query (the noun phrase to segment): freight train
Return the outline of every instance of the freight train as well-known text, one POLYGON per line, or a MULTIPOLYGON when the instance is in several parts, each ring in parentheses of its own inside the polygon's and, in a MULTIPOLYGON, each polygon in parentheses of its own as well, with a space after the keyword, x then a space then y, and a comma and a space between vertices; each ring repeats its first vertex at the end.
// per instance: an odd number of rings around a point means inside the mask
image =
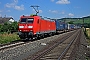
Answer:
POLYGON ((33 37, 40 38, 40 37, 44 37, 46 35, 53 35, 59 31, 64 31, 72 29, 74 29, 74 28, 73 24, 72 26, 67 24, 68 23, 60 22, 60 21, 55 19, 55 20, 48 19, 44 19, 39 16, 35 15, 29 16, 24 16, 24 15, 20 17, 20 20, 18 24, 18 33, 20 38, 23 39, 33 39, 33 37))

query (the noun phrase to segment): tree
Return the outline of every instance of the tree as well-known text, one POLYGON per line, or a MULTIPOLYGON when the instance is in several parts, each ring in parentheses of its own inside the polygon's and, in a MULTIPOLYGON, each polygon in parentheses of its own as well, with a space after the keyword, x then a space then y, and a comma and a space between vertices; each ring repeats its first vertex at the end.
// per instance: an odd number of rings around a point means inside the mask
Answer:
POLYGON ((0 25, 0 32, 6 32, 10 33, 11 32, 12 33, 18 31, 18 23, 16 22, 9 23, 7 22, 2 25, 0 25))
POLYGON ((11 25, 11 33, 18 31, 18 23, 17 22, 13 22, 11 25))
POLYGON ((75 24, 73 22, 75 21, 71 21, 67 23, 71 24, 75 24))

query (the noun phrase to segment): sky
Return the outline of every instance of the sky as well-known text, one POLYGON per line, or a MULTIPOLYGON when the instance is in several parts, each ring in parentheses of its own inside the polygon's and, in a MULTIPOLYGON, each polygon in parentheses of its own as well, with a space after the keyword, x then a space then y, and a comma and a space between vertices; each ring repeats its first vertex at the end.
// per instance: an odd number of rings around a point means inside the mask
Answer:
POLYGON ((37 6, 38 4, 39 8, 38 7, 39 11, 38 15, 45 17, 52 18, 78 18, 88 16, 90 15, 90 0, 0 0, 0 17, 6 17, 4 16, 8 17, 12 17, 15 18, 13 19, 17 21, 21 18, 19 17, 23 15, 28 15, 35 14, 35 10, 31 7, 29 6, 37 6))

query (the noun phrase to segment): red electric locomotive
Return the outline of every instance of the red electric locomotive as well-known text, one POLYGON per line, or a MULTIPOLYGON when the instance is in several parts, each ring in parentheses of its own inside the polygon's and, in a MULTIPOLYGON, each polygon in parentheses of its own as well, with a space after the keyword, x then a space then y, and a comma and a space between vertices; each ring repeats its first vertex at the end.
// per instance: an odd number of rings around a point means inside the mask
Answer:
POLYGON ((40 16, 35 15, 29 16, 24 16, 24 15, 20 17, 20 20, 18 25, 18 29, 19 33, 18 33, 20 38, 23 39, 29 38, 33 39, 33 37, 38 37, 36 38, 43 36, 47 34, 52 34, 56 32, 56 28, 55 21, 47 20, 42 19, 40 16))

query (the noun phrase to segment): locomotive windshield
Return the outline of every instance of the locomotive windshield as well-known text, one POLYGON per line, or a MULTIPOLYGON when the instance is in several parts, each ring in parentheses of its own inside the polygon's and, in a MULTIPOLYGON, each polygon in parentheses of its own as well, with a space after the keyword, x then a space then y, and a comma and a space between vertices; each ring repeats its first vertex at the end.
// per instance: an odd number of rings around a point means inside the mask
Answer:
POLYGON ((26 23, 27 18, 22 18, 20 22, 22 23, 26 23))
POLYGON ((27 21, 27 23, 33 23, 34 19, 32 18, 28 18, 27 21))
POLYGON ((22 18, 20 22, 21 23, 33 23, 34 19, 32 18, 22 18))

